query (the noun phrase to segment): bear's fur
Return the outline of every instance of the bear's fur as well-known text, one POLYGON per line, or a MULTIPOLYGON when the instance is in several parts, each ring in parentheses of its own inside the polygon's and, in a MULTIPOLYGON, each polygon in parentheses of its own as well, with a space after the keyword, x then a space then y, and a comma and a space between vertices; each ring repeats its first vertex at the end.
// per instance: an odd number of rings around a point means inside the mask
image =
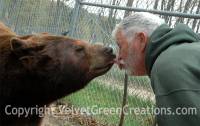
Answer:
POLYGON ((21 107, 25 108, 36 107, 42 107, 49 104, 58 99, 71 93, 83 88, 92 79, 105 73, 112 67, 115 56, 112 52, 112 49, 101 45, 94 44, 92 45, 80 40, 73 39, 63 36, 59 36, 51 35, 47 33, 43 33, 32 35, 20 36, 13 32, 1 22, 0 25, 0 126, 35 126, 40 124, 41 119, 37 113, 32 113, 28 115, 28 117, 13 115, 6 115, 6 106, 10 104, 9 111, 11 111, 14 107, 18 108, 21 107))

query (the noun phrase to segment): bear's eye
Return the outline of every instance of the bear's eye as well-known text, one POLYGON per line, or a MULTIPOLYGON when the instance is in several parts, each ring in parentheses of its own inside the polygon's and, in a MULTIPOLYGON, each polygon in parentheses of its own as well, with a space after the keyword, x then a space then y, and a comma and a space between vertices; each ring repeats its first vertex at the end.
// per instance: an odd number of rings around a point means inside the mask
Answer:
POLYGON ((80 52, 84 51, 85 48, 82 46, 75 46, 75 50, 78 52, 80 52))

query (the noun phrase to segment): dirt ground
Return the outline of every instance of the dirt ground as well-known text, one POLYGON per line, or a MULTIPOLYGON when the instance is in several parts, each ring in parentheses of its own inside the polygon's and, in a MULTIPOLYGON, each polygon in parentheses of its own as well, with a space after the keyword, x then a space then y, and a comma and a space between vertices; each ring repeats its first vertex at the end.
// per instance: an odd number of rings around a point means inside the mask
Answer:
MULTIPOLYGON (((59 114, 53 115, 46 115, 43 120, 41 126, 107 126, 109 125, 103 124, 100 123, 102 122, 99 122, 92 117, 78 113, 74 114, 70 113, 66 114, 67 113, 58 112, 59 110, 59 105, 53 104, 49 107, 52 108, 51 110, 55 111, 56 114, 56 110, 59 114)), ((66 104, 61 104, 69 107, 71 106, 67 104, 66 104)))
POLYGON ((62 117, 64 116, 60 117, 46 116, 43 121, 42 126, 81 126, 81 125, 75 122, 70 121, 68 118, 69 117, 62 117))

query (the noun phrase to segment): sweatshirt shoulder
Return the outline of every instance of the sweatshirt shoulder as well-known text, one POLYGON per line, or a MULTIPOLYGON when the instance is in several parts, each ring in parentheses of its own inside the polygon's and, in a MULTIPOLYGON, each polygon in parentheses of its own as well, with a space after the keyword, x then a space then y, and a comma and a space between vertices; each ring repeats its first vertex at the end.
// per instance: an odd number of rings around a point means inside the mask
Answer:
MULTIPOLYGON (((197 42, 193 43, 185 43, 171 46, 160 54, 157 58, 153 66, 152 70, 153 73, 154 71, 153 69, 156 69, 161 71, 165 70, 166 71, 173 71, 186 68, 189 66, 191 66, 200 65, 200 42, 197 42)), ((200 66, 199 67, 200 69, 200 66)))
POLYGON ((165 95, 175 91, 186 90, 193 90, 200 89, 199 81, 200 81, 199 76, 200 78, 200 43, 183 43, 185 44, 171 46, 159 55, 154 64, 151 72, 151 76, 152 86, 156 95, 165 95))

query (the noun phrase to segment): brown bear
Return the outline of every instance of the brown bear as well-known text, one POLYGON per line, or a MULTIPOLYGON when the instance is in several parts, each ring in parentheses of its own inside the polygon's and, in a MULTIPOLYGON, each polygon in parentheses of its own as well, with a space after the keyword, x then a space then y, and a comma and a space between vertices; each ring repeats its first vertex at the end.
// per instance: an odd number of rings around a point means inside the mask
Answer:
POLYGON ((36 126, 40 124, 42 118, 36 113, 30 113, 26 118, 23 113, 21 116, 12 113, 15 108, 26 108, 26 109, 37 106, 38 107, 43 107, 44 105, 48 105, 54 101, 71 93, 81 89, 91 80, 96 77, 106 73, 113 65, 115 57, 111 48, 96 44, 90 44, 81 40, 72 39, 64 36, 57 36, 46 33, 22 36, 17 35, 2 23, 0 23, 0 126, 36 126))

